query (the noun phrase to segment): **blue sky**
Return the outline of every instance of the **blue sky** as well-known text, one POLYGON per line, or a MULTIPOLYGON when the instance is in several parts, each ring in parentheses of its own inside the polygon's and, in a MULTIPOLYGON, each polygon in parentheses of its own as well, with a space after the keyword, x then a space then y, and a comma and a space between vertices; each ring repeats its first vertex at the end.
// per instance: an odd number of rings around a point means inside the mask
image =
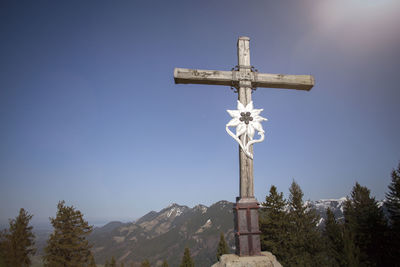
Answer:
POLYGON ((225 131, 225 124, 231 119, 226 109, 235 109, 237 96, 227 86, 175 85, 173 79, 173 67, 229 70, 237 64, 236 42, 239 36, 250 36, 251 62, 261 73, 313 74, 317 82, 310 92, 290 90, 260 88, 252 95, 255 107, 264 109, 266 140, 254 147, 255 196, 262 202, 272 184, 286 194, 293 178, 299 183, 307 199, 336 198, 348 195, 356 181, 369 188, 377 199, 383 199, 390 180, 390 172, 400 161, 400 95, 398 75, 400 64, 399 2, 394 0, 341 0, 337 1, 22 1, 1 1, 0 6, 0 178, 0 224, 16 216, 21 206, 34 215, 33 222, 42 222, 55 215, 57 202, 62 200, 82 211, 90 222, 114 220, 133 220, 152 210, 159 210, 172 202, 192 206, 200 203, 208 205, 223 199, 233 201, 238 194, 238 145, 225 131))

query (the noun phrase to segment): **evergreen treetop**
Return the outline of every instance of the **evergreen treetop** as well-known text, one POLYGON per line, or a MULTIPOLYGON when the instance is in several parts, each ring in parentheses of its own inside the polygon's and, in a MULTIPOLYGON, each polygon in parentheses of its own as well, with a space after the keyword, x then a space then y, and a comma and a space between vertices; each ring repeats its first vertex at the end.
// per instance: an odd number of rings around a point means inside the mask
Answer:
POLYGON ((270 189, 269 194, 261 205, 259 220, 260 225, 260 229, 262 233, 260 237, 261 239, 261 247, 263 251, 269 251, 275 255, 280 262, 283 258, 288 253, 287 251, 289 246, 287 242, 288 241, 289 221, 288 213, 285 211, 286 203, 287 203, 283 196, 283 193, 278 193, 276 188, 273 184, 270 189))
POLYGON ((386 198, 385 205, 387 209, 388 213, 389 221, 388 236, 389 248, 390 248, 388 252, 391 263, 400 263, 400 210, 400 162, 398 168, 392 171, 391 176, 391 182, 388 187, 389 190, 386 194, 386 198))
POLYGON ((391 176, 391 182, 388 187, 389 191, 386 194, 386 202, 385 204, 387 208, 389 215, 390 223, 392 228, 397 230, 396 232, 400 233, 400 162, 397 169, 392 171, 391 176))
POLYGON ((303 203, 303 195, 304 195, 299 185, 293 180, 289 189, 290 194, 289 197, 289 203, 290 211, 292 212, 299 211, 300 214, 303 213, 304 209, 305 209, 303 203))
POLYGON ((92 226, 88 225, 87 221, 84 220, 81 212, 72 206, 65 206, 65 201, 60 201, 57 206, 58 210, 55 218, 49 218, 54 229, 47 242, 47 245, 44 250, 45 254, 43 258, 46 266, 52 267, 59 266, 84 266, 89 263, 91 253, 90 249, 91 247, 86 239, 92 230, 92 226))
POLYGON ((150 262, 146 259, 141 263, 141 267, 150 267, 150 262))
POLYGON ((271 214, 282 213, 280 212, 285 212, 285 207, 287 203, 283 196, 283 192, 279 193, 278 194, 276 186, 272 185, 270 189, 269 194, 265 199, 265 202, 261 203, 261 204, 264 208, 263 210, 267 211, 267 213, 271 214))
POLYGON ((324 248, 321 234, 318 229, 317 225, 319 218, 314 209, 310 209, 309 205, 304 205, 303 198, 303 193, 299 185, 294 180, 289 189, 290 194, 288 203, 289 209, 289 215, 288 213, 290 224, 289 223, 288 239, 289 247, 287 256, 285 257, 286 265, 284 262, 283 265, 308 266, 324 266, 325 264, 324 248))
POLYGON ((0 236, 0 256, 6 265, 7 266, 21 267, 24 266, 30 266, 31 264, 30 256, 34 255, 36 251, 34 247, 34 235, 32 232, 33 227, 28 225, 33 215, 28 214, 23 208, 20 208, 19 214, 16 218, 9 221, 9 229, 3 232, 0 236))
POLYGON ((344 206, 345 225, 350 234, 354 234, 354 240, 355 246, 359 248, 359 261, 361 265, 372 266, 385 266, 386 254, 385 234, 387 225, 381 208, 379 207, 375 198, 370 196, 370 190, 366 187, 362 186, 358 183, 356 183, 351 192, 351 199, 347 199, 344 206))
POLYGON ((224 235, 222 232, 220 235, 220 240, 218 245, 217 254, 217 258, 218 262, 220 258, 223 254, 228 254, 229 250, 227 244, 225 240, 224 235))
POLYGON ((181 261, 180 267, 194 267, 194 263, 191 257, 189 248, 186 247, 184 251, 184 254, 182 258, 182 263, 181 261))
POLYGON ((113 255, 110 262, 110 267, 117 267, 116 261, 113 255))

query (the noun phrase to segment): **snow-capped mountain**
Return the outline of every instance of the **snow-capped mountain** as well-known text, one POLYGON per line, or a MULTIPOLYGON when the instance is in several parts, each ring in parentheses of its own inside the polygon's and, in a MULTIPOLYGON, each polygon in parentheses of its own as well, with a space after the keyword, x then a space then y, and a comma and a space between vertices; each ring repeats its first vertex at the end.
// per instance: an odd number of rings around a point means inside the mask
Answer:
MULTIPOLYGON (((343 221, 344 219, 344 202, 345 202, 347 198, 345 197, 341 197, 343 198, 335 199, 322 199, 315 201, 308 201, 304 204, 309 204, 311 208, 315 209, 320 217, 321 218, 318 224, 319 227, 323 227, 326 217, 326 211, 329 207, 333 214, 334 214, 337 221, 343 221)), ((383 212, 386 213, 386 210, 384 205, 384 201, 378 201, 378 207, 382 207, 383 205, 383 212)))
POLYGON ((340 221, 344 220, 344 202, 346 201, 346 197, 341 197, 343 198, 335 199, 322 199, 315 201, 308 201, 305 203, 310 205, 310 207, 311 207, 317 211, 317 213, 321 218, 318 224, 318 226, 322 227, 326 218, 326 211, 328 208, 332 211, 335 216, 336 220, 340 221))

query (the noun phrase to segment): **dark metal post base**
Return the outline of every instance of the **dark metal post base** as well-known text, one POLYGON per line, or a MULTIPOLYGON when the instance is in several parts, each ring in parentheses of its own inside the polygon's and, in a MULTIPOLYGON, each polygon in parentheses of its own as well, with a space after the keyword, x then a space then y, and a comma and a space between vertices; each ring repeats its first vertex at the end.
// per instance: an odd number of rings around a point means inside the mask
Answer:
POLYGON ((235 236, 236 254, 239 256, 257 256, 261 255, 260 234, 259 227, 258 214, 259 204, 255 198, 243 198, 241 199, 237 198, 235 205, 234 203, 235 236))

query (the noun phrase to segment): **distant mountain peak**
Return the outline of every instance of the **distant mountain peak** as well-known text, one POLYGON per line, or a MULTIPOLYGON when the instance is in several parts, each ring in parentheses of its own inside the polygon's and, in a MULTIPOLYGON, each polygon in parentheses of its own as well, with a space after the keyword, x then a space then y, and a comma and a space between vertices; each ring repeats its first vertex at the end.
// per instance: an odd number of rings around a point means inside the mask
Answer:
POLYGON ((207 212, 208 208, 207 206, 200 204, 196 205, 193 209, 195 211, 201 211, 199 212, 203 213, 207 212))
POLYGON ((175 206, 179 206, 179 204, 175 203, 171 203, 165 208, 170 208, 175 206))
POLYGON ((221 208, 225 208, 225 207, 230 205, 233 203, 225 200, 221 200, 217 202, 210 206, 220 206, 221 208))
POLYGON ((117 227, 111 232, 100 235, 96 234, 91 235, 90 239, 94 246, 93 250, 95 255, 96 261, 103 262, 113 256, 119 261, 138 261, 139 264, 143 257, 148 259, 152 262, 157 262, 166 259, 171 266, 177 266, 180 260, 175 256, 180 254, 188 243, 192 244, 190 248, 195 261, 199 263, 199 266, 209 266, 213 263, 215 251, 216 251, 220 232, 224 233, 228 241, 230 247, 234 246, 232 203, 225 201, 219 201, 210 207, 200 204, 192 208, 182 205, 176 203, 172 203, 165 208, 158 212, 153 211, 147 214, 135 222, 117 227))

